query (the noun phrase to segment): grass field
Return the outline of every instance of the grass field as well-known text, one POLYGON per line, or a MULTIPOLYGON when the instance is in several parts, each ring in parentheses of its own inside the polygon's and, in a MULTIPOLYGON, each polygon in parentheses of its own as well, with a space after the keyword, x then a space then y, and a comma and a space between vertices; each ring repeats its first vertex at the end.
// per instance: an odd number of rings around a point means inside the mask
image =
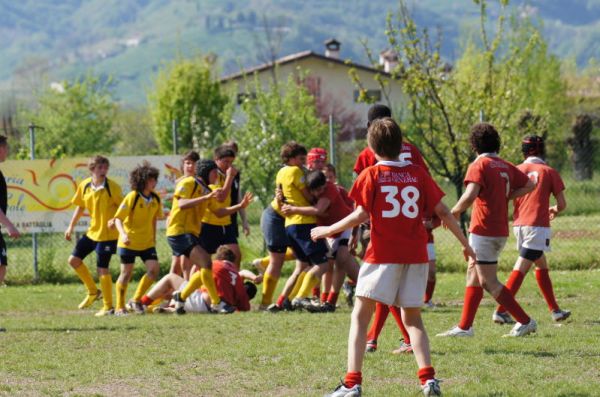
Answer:
MULTIPOLYGON (((319 396, 331 391, 345 372, 349 309, 344 305, 334 314, 287 313, 273 314, 260 312, 238 313, 229 316, 203 315, 170 316, 164 315, 131 316, 124 318, 94 318, 93 310, 79 311, 75 308, 84 292, 81 285, 45 285, 0 287, 0 325, 7 328, 7 333, 0 333, 0 395, 134 396, 319 396)), ((597 308, 600 295, 600 271, 552 272, 557 298, 562 307, 574 311, 570 320, 563 324, 553 324, 532 276, 528 276, 518 297, 539 325, 537 334, 522 339, 500 338, 510 329, 490 323, 493 303, 488 297, 484 299, 475 323, 475 337, 467 339, 442 339, 431 336, 456 324, 460 315, 465 276, 457 273, 440 274, 434 300, 445 305, 424 313, 424 318, 430 335, 434 362, 446 396, 596 396, 600 394, 600 314, 597 308)), ((395 356, 389 353, 398 343, 399 332, 392 320, 385 327, 379 341, 379 351, 366 357, 364 391, 366 396, 419 395, 413 356, 395 356)))

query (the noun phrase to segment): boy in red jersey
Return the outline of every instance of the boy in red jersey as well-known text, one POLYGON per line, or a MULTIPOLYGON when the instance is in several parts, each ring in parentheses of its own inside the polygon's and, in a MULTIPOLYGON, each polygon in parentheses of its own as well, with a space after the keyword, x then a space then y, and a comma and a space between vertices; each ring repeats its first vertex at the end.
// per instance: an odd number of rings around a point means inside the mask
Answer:
MULTIPOLYGON (((561 310, 555 299, 552 284, 548 272, 548 267, 544 251, 550 251, 550 221, 560 212, 567 208, 564 193, 565 186, 558 172, 544 162, 545 150, 543 138, 534 135, 525 138, 522 143, 522 151, 526 161, 516 167, 526 174, 535 185, 535 189, 530 193, 514 200, 513 230, 517 240, 517 248, 519 252, 519 257, 506 285, 514 297, 517 293, 525 276, 534 263, 536 267, 536 280, 551 312, 554 321, 561 321, 566 319, 571 315, 570 311, 561 310), (550 195, 555 197, 557 205, 550 207, 550 195)), ((500 324, 510 323, 514 322, 503 306, 499 305, 493 315, 493 321, 500 324)))
POLYGON ((536 331, 537 323, 526 314, 510 292, 497 278, 497 264, 499 255, 506 242, 508 234, 508 201, 532 192, 534 185, 527 176, 512 164, 500 158, 497 154, 500 148, 500 136, 494 127, 487 123, 477 123, 471 129, 470 138, 471 146, 479 156, 469 165, 464 181, 466 190, 451 211, 458 220, 462 212, 472 206, 469 241, 476 253, 476 259, 469 262, 467 273, 467 279, 463 309, 460 323, 450 330, 437 336, 474 336, 472 325, 483 294, 483 289, 487 290, 499 304, 503 305, 518 322, 507 336, 520 337, 536 331))
POLYGON ((368 142, 379 160, 377 164, 364 170, 356 180, 350 194, 357 204, 353 213, 333 225, 314 228, 311 233, 313 239, 328 237, 369 220, 371 224, 371 238, 357 282, 356 301, 352 315, 348 346, 348 371, 343 383, 329 396, 336 397, 361 396, 362 369, 368 325, 375 308, 376 301, 401 307, 404 320, 412 341, 414 352, 419 368, 418 374, 424 396, 442 395, 431 362, 428 338, 420 314, 428 272, 427 235, 423 222, 423 214, 436 213, 446 224, 463 246, 465 255, 474 257, 474 253, 449 210, 441 201, 444 194, 424 169, 409 162, 397 160, 402 148, 402 134, 397 124, 389 117, 372 122, 368 134, 368 142))

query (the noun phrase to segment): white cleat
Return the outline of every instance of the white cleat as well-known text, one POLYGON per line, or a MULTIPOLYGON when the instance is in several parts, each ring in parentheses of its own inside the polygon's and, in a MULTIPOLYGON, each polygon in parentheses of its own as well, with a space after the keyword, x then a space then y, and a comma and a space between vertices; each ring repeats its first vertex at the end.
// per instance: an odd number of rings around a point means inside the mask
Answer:
POLYGON ((347 388, 342 382, 341 384, 337 386, 333 393, 325 395, 325 397, 361 397, 362 394, 361 385, 355 385, 351 388, 347 388))
POLYGON ((492 317, 493 322, 499 324, 503 325, 504 324, 514 324, 515 322, 514 320, 508 312, 502 312, 494 311, 492 317))
POLYGON ((441 381, 437 379, 429 379, 431 380, 427 380, 425 384, 421 386, 423 394, 426 396, 442 396, 441 388, 440 387, 440 383, 441 381))
POLYGON ((509 334, 504 335, 504 337, 522 337, 532 333, 535 333, 537 329, 537 324, 535 320, 531 318, 528 324, 522 324, 518 322, 515 325, 512 329, 509 334))
POLYGON ((436 336, 439 337, 472 337, 474 336, 474 332, 472 327, 471 326, 468 330, 464 330, 459 327, 460 326, 455 326, 455 327, 445 332, 437 334, 436 336))
POLYGON ((566 310, 562 310, 558 309, 560 310, 554 311, 552 313, 552 317, 553 321, 558 322, 565 320, 570 317, 571 313, 571 312, 566 310))

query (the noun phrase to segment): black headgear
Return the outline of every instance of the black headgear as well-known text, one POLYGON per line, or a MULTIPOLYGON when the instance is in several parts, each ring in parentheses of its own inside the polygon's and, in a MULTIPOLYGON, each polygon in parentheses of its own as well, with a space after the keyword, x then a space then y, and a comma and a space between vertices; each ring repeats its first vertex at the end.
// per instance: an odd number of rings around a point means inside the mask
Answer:
POLYGON ((544 157, 545 153, 545 147, 543 138, 539 136, 535 135, 531 135, 524 138, 522 142, 522 152, 525 157, 532 156, 544 157))

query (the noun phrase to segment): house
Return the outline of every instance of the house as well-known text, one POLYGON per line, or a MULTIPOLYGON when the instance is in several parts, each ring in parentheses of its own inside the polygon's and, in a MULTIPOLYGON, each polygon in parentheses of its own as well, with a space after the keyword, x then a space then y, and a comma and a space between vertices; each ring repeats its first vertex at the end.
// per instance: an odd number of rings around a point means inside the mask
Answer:
POLYGON ((343 126, 338 139, 348 139, 365 137, 367 112, 370 105, 359 101, 359 90, 349 73, 352 69, 360 81, 368 96, 376 102, 391 105, 392 109, 400 104, 403 99, 400 82, 391 78, 390 72, 398 65, 398 55, 391 50, 381 51, 379 60, 380 64, 377 68, 340 59, 340 42, 334 39, 330 39, 325 42, 325 53, 321 54, 313 51, 305 51, 289 55, 272 62, 249 68, 222 78, 221 83, 225 89, 236 85, 238 104, 248 95, 253 95, 245 88, 245 77, 256 75, 264 88, 273 82, 275 66, 277 69, 277 76, 280 81, 286 81, 290 74, 298 75, 299 69, 308 74, 304 81, 311 92, 316 97, 320 114, 325 120, 330 113, 343 126), (375 79, 378 74, 388 81, 386 89, 382 92, 380 85, 375 79))

